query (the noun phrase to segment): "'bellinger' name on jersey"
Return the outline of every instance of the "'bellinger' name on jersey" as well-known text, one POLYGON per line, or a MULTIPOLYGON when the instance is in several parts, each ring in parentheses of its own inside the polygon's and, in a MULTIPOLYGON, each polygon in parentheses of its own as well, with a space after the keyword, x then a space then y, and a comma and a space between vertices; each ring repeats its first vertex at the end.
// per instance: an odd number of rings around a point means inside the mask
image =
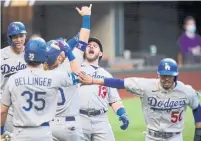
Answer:
POLYGON ((51 87, 51 85, 52 79, 48 78, 40 77, 20 77, 15 79, 15 84, 16 86, 23 85, 35 85, 42 86, 51 87))

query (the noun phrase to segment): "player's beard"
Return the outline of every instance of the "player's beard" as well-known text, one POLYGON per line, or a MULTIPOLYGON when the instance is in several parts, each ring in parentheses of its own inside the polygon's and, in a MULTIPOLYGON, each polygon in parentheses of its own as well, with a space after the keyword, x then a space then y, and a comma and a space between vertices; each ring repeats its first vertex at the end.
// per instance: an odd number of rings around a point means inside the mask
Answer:
POLYGON ((96 61, 99 57, 99 53, 96 54, 92 57, 90 57, 90 53, 88 57, 88 55, 86 55, 86 59, 88 62, 92 62, 96 61))

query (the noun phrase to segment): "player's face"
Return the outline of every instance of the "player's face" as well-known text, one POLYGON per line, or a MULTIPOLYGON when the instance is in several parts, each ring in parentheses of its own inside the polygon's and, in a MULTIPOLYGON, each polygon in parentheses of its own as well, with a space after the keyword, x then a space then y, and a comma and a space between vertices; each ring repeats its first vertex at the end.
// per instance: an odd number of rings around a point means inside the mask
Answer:
POLYGON ((55 68, 59 66, 59 65, 63 63, 66 57, 65 56, 65 52, 64 54, 63 50, 57 58, 56 61, 52 67, 55 68))
POLYGON ((100 56, 102 56, 102 52, 100 50, 99 46, 95 41, 94 43, 93 41, 89 43, 86 49, 85 55, 86 59, 90 62, 92 62, 98 59, 99 59, 100 56))
POLYGON ((26 35, 24 34, 19 34, 11 36, 12 41, 14 42, 16 46, 15 47, 19 49, 23 47, 25 43, 26 35))
POLYGON ((174 82, 174 76, 161 75, 160 77, 160 81, 163 88, 165 89, 169 89, 173 86, 174 82))

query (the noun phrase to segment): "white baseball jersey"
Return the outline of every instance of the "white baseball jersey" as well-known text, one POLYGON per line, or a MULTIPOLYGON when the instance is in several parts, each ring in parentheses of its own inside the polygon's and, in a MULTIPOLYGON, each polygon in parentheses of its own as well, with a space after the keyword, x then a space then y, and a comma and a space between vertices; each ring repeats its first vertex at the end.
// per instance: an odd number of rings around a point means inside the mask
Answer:
POLYGON ((135 78, 134 78, 126 78, 124 81, 125 88, 130 92, 131 92, 141 97, 142 107, 146 124, 149 129, 155 130, 163 132, 182 132, 184 125, 185 114, 187 106, 188 105, 192 109, 194 109, 198 107, 199 103, 199 99, 197 95, 194 90, 187 87, 182 82, 178 81, 176 87, 173 89, 168 90, 164 90, 161 86, 158 79, 135 78))
POLYGON ((19 54, 17 54, 12 51, 10 46, 6 47, 2 49, 1 50, 1 90, 4 90, 5 86, 6 83, 9 77, 14 74, 20 70, 24 69, 28 66, 27 65, 24 59, 24 52, 19 54))
MULTIPOLYGON (((57 109, 56 116, 64 116, 62 117, 71 116, 75 116, 79 114, 79 104, 78 87, 80 86, 76 85, 74 85, 70 87, 60 87, 58 93, 58 98, 57 109)), ((56 70, 64 72, 71 71, 71 69, 68 58, 66 58, 64 62, 57 68, 55 68, 55 72, 56 70)), ((83 62, 83 56, 79 51, 78 49, 74 49, 73 52, 78 62, 79 63, 83 62)))
MULTIPOLYGON (((5 86, 10 76, 16 73, 20 70, 26 69, 27 65, 24 59, 24 52, 23 52, 19 54, 17 54, 12 51, 10 46, 8 46, 2 49, 1 50, 1 55, 0 53, 1 57, 1 91, 0 98, 1 100, 1 96, 5 88, 5 86)), ((13 111, 11 106, 9 109, 9 114, 12 115, 13 115, 13 111)))
MULTIPOLYGON (((87 108, 99 110, 102 109, 108 110, 109 103, 113 103, 117 101, 121 100, 117 91, 117 89, 99 85, 82 85, 79 89, 80 108, 83 109, 89 109, 87 108)), ((112 78, 112 75, 104 69, 100 67, 94 67, 89 64, 85 63, 84 62, 81 66, 81 71, 83 71, 88 75, 92 76, 94 78, 112 78)))
POLYGON ((27 69, 19 71, 19 72, 11 76, 8 81, 8 84, 2 96, 2 103, 8 106, 13 105, 14 112, 13 117, 13 122, 14 126, 40 126, 42 123, 51 121, 54 117, 56 112, 57 102, 57 92, 59 87, 68 87, 72 86, 74 81, 72 73, 67 73, 56 71, 45 71, 42 69, 31 69, 33 70, 27 69))

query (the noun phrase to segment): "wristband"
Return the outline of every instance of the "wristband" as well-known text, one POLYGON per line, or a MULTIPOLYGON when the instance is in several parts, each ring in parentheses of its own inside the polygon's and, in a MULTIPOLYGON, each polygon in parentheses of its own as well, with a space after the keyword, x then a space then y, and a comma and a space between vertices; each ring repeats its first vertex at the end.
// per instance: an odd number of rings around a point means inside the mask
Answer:
POLYGON ((122 107, 117 110, 117 115, 120 116, 126 113, 125 109, 122 107))
POLYGON ((75 57, 71 50, 70 49, 67 53, 66 51, 67 58, 68 56, 69 61, 73 61, 75 58, 75 57))
POLYGON ((5 131, 4 128, 4 126, 1 126, 1 132, 0 130, 1 135, 3 135, 5 131))
POLYGON ((77 47, 79 49, 84 52, 85 52, 86 48, 88 45, 89 44, 83 41, 79 41, 77 47))
POLYGON ((76 39, 80 37, 79 36, 79 34, 77 35, 71 39, 67 41, 67 43, 70 47, 72 51, 77 44, 78 42, 78 39, 76 39), (78 36, 78 37, 77 37, 77 36, 78 36))
POLYGON ((90 30, 90 15, 84 15, 82 18, 82 27, 80 28, 85 28, 90 30))

